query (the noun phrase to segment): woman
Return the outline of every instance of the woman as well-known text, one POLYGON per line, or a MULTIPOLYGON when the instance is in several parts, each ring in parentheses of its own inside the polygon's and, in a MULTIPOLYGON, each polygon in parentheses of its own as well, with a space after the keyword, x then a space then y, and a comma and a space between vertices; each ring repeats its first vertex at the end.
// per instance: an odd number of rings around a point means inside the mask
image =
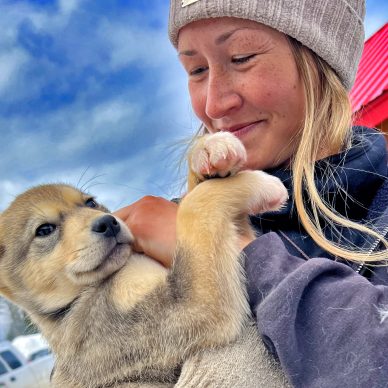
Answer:
MULTIPOLYGON (((288 206, 279 213, 269 213, 252 218, 252 222, 263 235, 252 241, 241 240, 246 258, 246 268, 250 301, 261 336, 271 352, 280 362, 291 383, 297 387, 386 387, 388 383, 388 357, 386 350, 388 339, 388 276, 387 267, 367 267, 364 262, 388 259, 387 244, 383 237, 388 218, 384 213, 388 203, 385 186, 387 171, 386 148, 383 137, 373 130, 365 128, 350 128, 351 112, 347 92, 352 86, 363 45, 364 2, 360 0, 331 2, 306 0, 284 1, 245 0, 171 0, 169 34, 186 71, 193 110, 202 122, 204 132, 230 131, 240 138, 247 150, 248 158, 245 168, 265 170, 281 178, 289 190, 290 200, 288 206)), ((174 252, 176 204, 160 198, 147 197, 117 213, 126 220, 137 238, 137 248, 168 266, 174 252)))

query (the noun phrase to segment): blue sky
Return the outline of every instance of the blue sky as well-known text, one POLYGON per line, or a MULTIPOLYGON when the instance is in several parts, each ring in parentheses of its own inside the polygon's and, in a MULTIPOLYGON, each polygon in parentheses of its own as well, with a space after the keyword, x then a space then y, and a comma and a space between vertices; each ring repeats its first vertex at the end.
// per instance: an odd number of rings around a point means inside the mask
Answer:
MULTIPOLYGON (((167 38, 168 0, 133 1, 129 0, 0 0, 0 137, 0 210, 4 208, 15 196, 26 188, 39 183, 60 181, 86 187, 102 202, 113 210, 148 194, 170 197, 180 194, 184 180, 184 170, 179 172, 178 163, 183 150, 182 141, 195 131, 198 124, 191 110, 187 92, 185 75, 167 38)), ((366 32, 368 37, 388 20, 388 3, 380 0, 368 0, 367 5, 366 32)))

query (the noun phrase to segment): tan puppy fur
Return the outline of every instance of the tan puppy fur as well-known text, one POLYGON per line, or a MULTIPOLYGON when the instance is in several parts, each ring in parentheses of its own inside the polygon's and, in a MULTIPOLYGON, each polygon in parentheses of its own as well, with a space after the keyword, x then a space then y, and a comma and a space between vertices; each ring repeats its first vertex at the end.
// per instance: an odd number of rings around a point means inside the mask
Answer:
MULTIPOLYGON (((150 258, 132 252, 131 245, 133 238, 125 224, 111 215, 88 195, 66 185, 45 185, 34 188, 19 196, 0 217, 0 292, 9 299, 24 308, 38 325, 49 342, 56 356, 53 384, 59 387, 94 387, 137 386, 142 382, 152 387, 173 384, 185 359, 202 349, 227 344, 238 336, 249 314, 243 283, 238 233, 246 233, 249 227, 246 218, 247 213, 279 208, 287 197, 287 192, 279 180, 262 172, 244 171, 228 178, 206 180, 191 190, 180 203, 177 219, 177 248, 172 269, 168 270, 150 258)), ((201 141, 194 146, 190 155, 191 179, 198 183, 206 179, 205 170, 212 176, 219 171, 224 175, 237 172, 245 155, 240 143, 227 133, 213 141, 201 141)))

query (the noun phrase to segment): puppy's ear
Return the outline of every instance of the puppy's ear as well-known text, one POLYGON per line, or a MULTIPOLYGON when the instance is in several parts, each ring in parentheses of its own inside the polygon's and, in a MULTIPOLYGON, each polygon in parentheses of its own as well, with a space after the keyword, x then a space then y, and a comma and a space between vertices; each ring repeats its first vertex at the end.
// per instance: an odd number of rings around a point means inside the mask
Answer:
MULTIPOLYGON (((12 300, 10 291, 3 283, 2 273, 0 270, 0 295, 5 297, 10 300, 12 300)), ((2 259, 6 252, 6 248, 0 239, 0 263, 2 259)))
POLYGON ((6 251, 6 245, 4 242, 4 238, 6 231, 3 224, 3 213, 0 212, 0 260, 4 255, 6 251))
POLYGON ((6 246, 4 243, 4 234, 5 232, 3 222, 3 215, 4 214, 0 213, 0 260, 4 255, 6 251, 6 246))
POLYGON ((6 247, 4 243, 4 229, 3 225, 1 221, 2 221, 2 213, 0 213, 0 261, 3 256, 4 256, 6 249, 6 247))

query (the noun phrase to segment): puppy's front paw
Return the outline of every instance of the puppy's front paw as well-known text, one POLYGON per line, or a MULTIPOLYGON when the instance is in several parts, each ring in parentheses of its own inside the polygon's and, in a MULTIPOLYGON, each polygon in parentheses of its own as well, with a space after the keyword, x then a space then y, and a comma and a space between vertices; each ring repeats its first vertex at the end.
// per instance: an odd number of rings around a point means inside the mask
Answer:
POLYGON ((246 151, 240 140, 228 132, 217 132, 219 133, 205 135, 198 140, 190 151, 189 160, 190 167, 195 176, 201 181, 213 176, 224 177, 236 174, 242 167, 246 161, 246 151))
POLYGON ((244 175, 248 173, 253 175, 255 184, 251 194, 253 194, 249 201, 249 214, 255 214, 280 210, 286 202, 288 198, 288 192, 281 180, 274 176, 268 174, 262 171, 250 171, 248 172, 244 172, 244 175))

